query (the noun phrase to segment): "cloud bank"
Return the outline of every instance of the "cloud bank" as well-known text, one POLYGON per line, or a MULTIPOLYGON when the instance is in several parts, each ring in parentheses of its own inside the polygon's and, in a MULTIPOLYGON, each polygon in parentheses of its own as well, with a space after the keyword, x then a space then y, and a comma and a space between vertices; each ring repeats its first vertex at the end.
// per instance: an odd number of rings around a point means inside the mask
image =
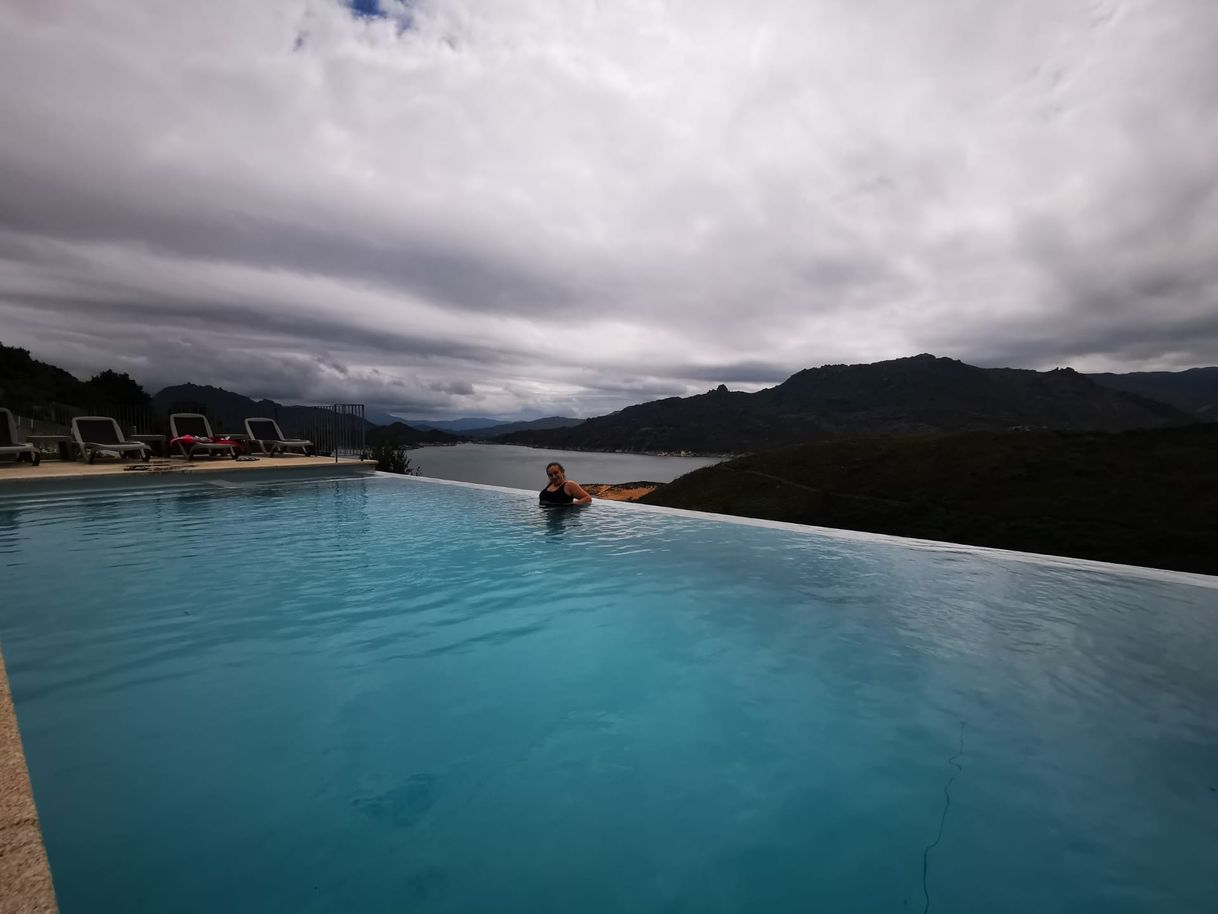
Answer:
POLYGON ((641 400, 702 391, 721 382, 751 391, 813 364, 878 360, 929 351, 978 364, 1113 370, 1173 369, 1218 362, 1218 6, 1203 0, 997 4, 761 0, 758 4, 568 0, 361 0, 356 9, 331 0, 128 2, 17 0, 0 10, 0 340, 77 371, 125 369, 150 387, 190 380, 290 401, 360 401, 416 416, 598 414, 641 400))

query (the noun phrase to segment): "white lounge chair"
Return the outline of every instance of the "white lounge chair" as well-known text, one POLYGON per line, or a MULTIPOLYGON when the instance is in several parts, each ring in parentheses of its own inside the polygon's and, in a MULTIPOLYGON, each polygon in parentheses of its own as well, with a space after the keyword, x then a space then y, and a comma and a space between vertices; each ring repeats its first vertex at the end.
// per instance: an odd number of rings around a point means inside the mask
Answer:
POLYGON ((38 465, 41 458, 39 450, 32 443, 23 443, 18 441, 15 421, 11 411, 6 408, 0 408, 0 455, 15 456, 18 462, 28 458, 33 465, 38 465))
POLYGON ((133 453, 146 461, 152 449, 146 443, 126 441, 116 420, 109 417, 88 416, 90 417, 77 417, 72 420, 72 428, 73 436, 86 461, 92 465, 98 453, 111 453, 121 459, 133 453))
POLYGON ((299 450, 304 455, 309 455, 314 446, 312 441, 301 439, 291 439, 285 438, 276 421, 271 418, 247 418, 244 423, 252 443, 256 443, 261 450, 269 455, 274 455, 276 451, 299 450))
POLYGON ((205 415, 197 413, 175 413, 170 416, 171 441, 187 436, 196 439, 189 444, 179 440, 177 444, 180 453, 190 461, 198 453, 208 454, 225 453, 235 459, 237 455, 236 447, 232 444, 221 443, 214 440, 209 421, 205 415))

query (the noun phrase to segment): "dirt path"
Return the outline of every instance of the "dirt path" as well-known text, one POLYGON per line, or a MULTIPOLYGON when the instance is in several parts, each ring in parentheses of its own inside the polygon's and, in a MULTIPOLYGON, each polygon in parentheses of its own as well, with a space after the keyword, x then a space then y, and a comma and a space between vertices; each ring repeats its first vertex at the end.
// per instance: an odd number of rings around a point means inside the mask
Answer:
POLYGON ((622 501, 633 501, 655 490, 660 484, 652 482, 631 482, 620 484, 589 484, 582 486, 595 498, 622 501))

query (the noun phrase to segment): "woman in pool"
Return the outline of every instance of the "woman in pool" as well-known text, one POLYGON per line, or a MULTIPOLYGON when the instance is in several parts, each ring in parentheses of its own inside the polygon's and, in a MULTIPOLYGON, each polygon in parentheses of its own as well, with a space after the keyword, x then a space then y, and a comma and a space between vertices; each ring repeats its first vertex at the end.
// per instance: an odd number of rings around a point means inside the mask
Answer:
POLYGON ((564 466, 556 462, 551 462, 546 467, 546 473, 549 479, 549 484, 540 491, 540 502, 541 506, 582 505, 591 504, 592 498, 578 483, 566 478, 564 466))

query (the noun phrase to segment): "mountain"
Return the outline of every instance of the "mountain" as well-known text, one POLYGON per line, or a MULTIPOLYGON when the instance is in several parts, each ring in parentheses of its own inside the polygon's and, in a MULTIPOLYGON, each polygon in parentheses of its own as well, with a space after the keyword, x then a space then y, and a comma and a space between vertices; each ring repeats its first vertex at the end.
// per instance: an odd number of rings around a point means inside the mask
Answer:
POLYGON ((582 419, 555 416, 527 421, 506 421, 484 418, 465 418, 454 420, 405 420, 415 429, 439 429, 461 436, 472 438, 486 438, 523 430, 540 430, 572 426, 581 423, 582 419))
POLYGON ((410 419, 402 420, 411 427, 417 429, 439 429, 447 432, 458 433, 466 432, 475 429, 487 428, 503 424, 501 420, 492 419, 483 417, 469 417, 453 420, 438 420, 410 419))
POLYGON ((1218 421, 1218 367, 1205 367, 1172 372, 1099 373, 1085 375, 1097 383, 1110 388, 1133 393, 1168 404, 1185 411, 1204 421, 1218 421))
POLYGON ((576 418, 553 416, 527 421, 501 423, 485 428, 470 429, 466 432, 471 438, 490 438, 519 431, 556 429, 572 427, 581 424, 584 420, 576 418))
POLYGON ((152 396, 152 407, 158 416, 165 417, 174 412, 196 412, 206 414, 214 432, 242 432, 245 418, 265 416, 279 420, 280 404, 270 400, 255 400, 240 394, 217 387, 188 383, 164 388, 152 396))
POLYGON ((1218 422, 1177 427, 1110 432, 1069 432, 1046 430, 947 433, 923 436, 838 440, 767 451, 693 471, 639 499, 643 503, 831 527, 1205 573, 1218 573, 1218 422))
POLYGON ((390 425, 373 428, 367 432, 366 440, 370 447, 383 441, 405 446, 417 446, 425 444, 455 444, 459 438, 437 429, 420 429, 398 421, 390 424, 390 425))
MULTIPOLYGON (((313 406, 287 406, 268 399, 257 400, 217 387, 187 383, 164 388, 152 397, 153 411, 166 418, 172 412, 200 412, 206 414, 214 431, 243 432, 245 418, 264 416, 275 419, 287 436, 295 433, 289 429, 304 430, 316 425, 326 411, 313 406)), ((365 420, 365 427, 372 425, 365 420)))
POLYGON ((397 417, 386 411, 382 407, 365 405, 365 417, 369 423, 380 426, 389 425, 401 420, 397 417))
MULTIPOLYGON (((152 407, 159 416, 166 417, 172 412, 202 412, 208 416, 214 431, 241 432, 246 418, 264 416, 276 419, 286 436, 298 435, 309 439, 333 423, 333 414, 324 408, 313 406, 287 406, 268 399, 257 400, 220 388, 204 385, 184 384, 165 388, 152 397, 152 407)), ((394 440, 403 445, 416 445, 422 443, 455 443, 458 439, 441 431, 421 432, 399 421, 386 426, 379 426, 364 419, 366 442, 370 446, 382 439, 394 440)))
POLYGON ((939 431, 997 429, 1025 426, 1067 429, 1115 429, 1183 424, 1193 420, 1188 414, 1172 406, 1098 384, 1070 369, 1041 372, 1018 369, 983 369, 954 360, 925 355, 861 365, 830 365, 801 371, 775 387, 752 393, 732 392, 722 385, 706 394, 660 400, 634 406, 566 429, 515 432, 496 439, 509 443, 569 449, 620 451, 688 451, 700 453, 740 453, 804 442, 870 435, 913 435, 939 431))

